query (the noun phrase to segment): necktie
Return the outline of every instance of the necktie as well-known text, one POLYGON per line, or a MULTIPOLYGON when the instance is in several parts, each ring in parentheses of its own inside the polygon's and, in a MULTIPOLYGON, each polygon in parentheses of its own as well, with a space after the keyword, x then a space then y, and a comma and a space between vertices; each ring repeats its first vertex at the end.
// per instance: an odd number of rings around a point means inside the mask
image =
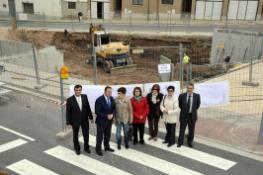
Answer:
POLYGON ((111 107, 110 97, 106 98, 108 99, 108 106, 111 107))
POLYGON ((187 109, 188 113, 192 112, 190 110, 191 96, 190 94, 188 97, 187 105, 187 109))

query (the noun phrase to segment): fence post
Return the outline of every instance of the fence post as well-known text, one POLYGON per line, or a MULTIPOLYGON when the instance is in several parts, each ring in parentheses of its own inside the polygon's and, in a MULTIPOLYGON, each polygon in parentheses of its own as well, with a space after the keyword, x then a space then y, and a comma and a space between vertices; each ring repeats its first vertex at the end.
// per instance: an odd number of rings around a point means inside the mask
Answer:
POLYGON ((61 112, 62 126, 62 131, 56 134, 56 138, 60 140, 64 140, 70 137, 71 135, 71 131, 72 131, 71 129, 67 129, 67 127, 65 125, 65 110, 64 95, 64 91, 63 80, 61 76, 59 69, 58 72, 57 70, 59 76, 60 82, 60 99, 61 103, 60 104, 61 108, 61 112))
POLYGON ((91 34, 92 44, 92 55, 93 69, 93 76, 94 84, 96 85, 98 84, 97 73, 97 62, 96 51, 94 43, 94 36, 95 35, 91 34))
POLYGON ((258 139, 258 143, 259 145, 263 145, 263 112, 262 114, 261 121, 259 133, 258 139))
POLYGON ((189 77, 191 83, 192 81, 192 64, 193 63, 189 62, 189 68, 190 74, 189 77))
POLYGON ((32 43, 33 58, 34 65, 36 78, 37 82, 37 85, 40 85, 40 83, 39 70, 36 56, 34 44, 32 43))
POLYGON ((252 33, 251 32, 250 46, 249 63, 249 80, 244 82, 242 82, 242 85, 255 87, 259 86, 259 83, 255 82, 253 82, 253 59, 254 55, 253 55, 255 52, 255 39, 252 33))
POLYGON ((64 115, 64 104, 63 106, 64 102, 64 93, 63 80, 59 74, 60 80, 60 93, 61 107, 61 111, 62 125, 62 131, 65 132, 65 125, 64 122, 65 124, 64 115))
POLYGON ((184 76, 183 73, 184 75, 183 64, 183 46, 181 42, 179 46, 179 50, 180 64, 180 79, 179 77, 181 89, 182 91, 183 87, 184 76))

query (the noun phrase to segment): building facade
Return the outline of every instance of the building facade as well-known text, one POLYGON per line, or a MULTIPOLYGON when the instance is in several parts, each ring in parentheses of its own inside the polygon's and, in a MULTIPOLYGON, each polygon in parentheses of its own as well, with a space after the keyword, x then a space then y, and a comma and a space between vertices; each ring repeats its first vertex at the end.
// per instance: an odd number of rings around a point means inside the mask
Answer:
POLYGON ((170 16, 178 19, 184 17, 191 17, 191 19, 202 20, 262 20, 262 10, 263 0, 120 0, 122 5, 122 17, 126 17, 132 15, 133 18, 138 18, 142 19, 153 20, 164 19, 170 16))
POLYGON ((262 15, 262 0, 208 0, 210 1, 204 0, 195 0, 194 3, 194 7, 195 7, 192 12, 194 19, 209 20, 260 20, 262 15))
MULTIPOLYGON (((44 0, 46 1, 40 0, 15 0, 15 4, 16 12, 19 14, 25 14, 44 15, 48 17, 61 17, 61 1, 59 0, 44 0)), ((11 1, 9 0, 8 0, 9 2, 11 1)))
POLYGON ((84 19, 90 18, 90 4, 89 0, 63 0, 61 1, 62 11, 62 16, 65 18, 69 18, 73 17, 75 18, 79 16, 77 15, 81 12, 84 19))
POLYGON ((58 18, 73 16, 77 17, 77 16, 80 11, 85 19, 121 19, 125 20, 129 19, 136 20, 146 20, 150 21, 167 20, 179 20, 183 18, 195 20, 247 20, 252 21, 259 20, 263 20, 263 0, 0 0, 0 15, 13 16, 17 13, 21 17, 28 15, 43 15, 58 18))

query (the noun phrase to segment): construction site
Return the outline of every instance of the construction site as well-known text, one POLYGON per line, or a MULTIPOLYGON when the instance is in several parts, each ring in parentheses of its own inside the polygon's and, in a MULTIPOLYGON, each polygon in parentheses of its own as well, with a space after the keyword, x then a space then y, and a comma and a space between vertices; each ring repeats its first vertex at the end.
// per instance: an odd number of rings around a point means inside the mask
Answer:
MULTIPOLYGON (((128 84, 135 83, 154 82, 158 81, 158 72, 157 68, 161 55, 170 58, 175 65, 175 71, 174 80, 178 80, 179 76, 179 44, 182 43, 186 48, 186 53, 190 56, 193 67, 193 78, 197 81, 214 76, 221 72, 222 72, 222 67, 214 67, 209 65, 209 58, 211 51, 212 37, 206 36, 158 36, 114 34, 111 34, 111 41, 120 41, 130 43, 130 48, 139 48, 143 50, 143 53, 134 53, 130 50, 130 55, 137 67, 136 71, 117 74, 110 74, 104 71, 102 67, 98 66, 98 83, 102 83, 107 81, 108 84, 128 84)), ((45 48, 49 45, 54 46, 63 53, 65 65, 69 67, 71 75, 84 79, 92 81, 93 77, 93 65, 87 63, 87 59, 92 55, 89 45, 90 47, 91 42, 89 32, 85 33, 69 32, 66 36, 64 32, 35 31, 31 30, 11 30, 2 32, 3 39, 13 40, 21 42, 34 43, 37 49, 45 48)))

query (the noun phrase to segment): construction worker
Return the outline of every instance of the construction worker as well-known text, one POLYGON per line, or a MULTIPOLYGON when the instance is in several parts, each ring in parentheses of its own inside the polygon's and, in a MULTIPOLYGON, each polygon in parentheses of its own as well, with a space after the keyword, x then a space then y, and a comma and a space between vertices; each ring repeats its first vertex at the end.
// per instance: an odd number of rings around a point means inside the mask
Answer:
POLYGON ((190 60, 190 57, 185 53, 184 52, 183 63, 185 64, 189 64, 190 60))

